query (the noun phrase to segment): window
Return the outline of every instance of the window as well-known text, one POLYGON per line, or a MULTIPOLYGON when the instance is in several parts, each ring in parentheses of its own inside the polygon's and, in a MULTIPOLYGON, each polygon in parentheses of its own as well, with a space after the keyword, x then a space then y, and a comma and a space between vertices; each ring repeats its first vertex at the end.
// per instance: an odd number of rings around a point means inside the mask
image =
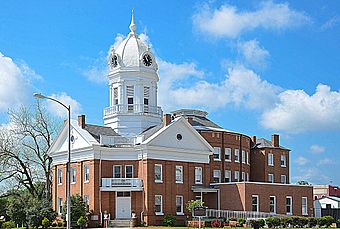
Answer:
POLYGON ((249 163, 249 152, 247 150, 246 155, 246 161, 248 165, 249 163))
POLYGON ((225 161, 226 161, 230 162, 231 160, 231 148, 225 148, 225 161))
POLYGON ((176 214, 179 215, 183 215, 183 196, 178 196, 177 194, 176 199, 176 214))
POLYGON ((239 171, 235 171, 234 174, 234 180, 238 182, 239 180, 239 176, 240 178, 239 173, 239 171))
POLYGON ((287 196, 286 199, 286 213, 290 215, 292 214, 292 197, 291 196, 287 196))
POLYGON ((271 213, 276 213, 276 197, 274 196, 270 196, 269 207, 270 214, 271 213))
POLYGON ((281 182, 282 184, 286 184, 286 175, 281 175, 281 182))
POLYGON ((62 170, 63 169, 59 168, 57 173, 58 179, 58 185, 62 184, 62 170))
POLYGON ((220 171, 221 170, 214 170, 213 173, 213 179, 214 183, 220 183, 221 176, 220 171))
POLYGON ((163 213, 163 206, 162 199, 162 195, 155 195, 155 214, 158 215, 162 215, 163 213))
POLYGON ((258 195, 252 195, 252 211, 257 212, 259 212, 259 199, 258 195))
POLYGON ((162 182, 162 165, 160 164, 155 164, 154 170, 155 176, 155 182, 160 183, 162 182))
POLYGON ((74 183, 72 184, 76 183, 76 168, 74 167, 72 168, 71 169, 71 183, 74 183))
POLYGON ((61 215, 62 213, 62 206, 63 208, 62 203, 62 198, 58 197, 58 214, 61 215))
POLYGON ((85 165, 84 168, 84 182, 89 182, 90 173, 90 169, 89 165, 85 165))
POLYGON ((226 183, 231 182, 231 171, 230 170, 226 170, 225 173, 225 182, 228 182, 226 183))
POLYGON ((281 167, 286 167, 286 155, 281 155, 281 167))
POLYGON ((86 207, 89 206, 89 196, 88 195, 84 195, 84 203, 86 207))
POLYGON ((120 165, 114 165, 114 178, 121 178, 122 176, 122 166, 120 165))
POLYGON ((125 168, 125 178, 133 178, 133 165, 126 165, 125 168))
POLYGON ((202 167, 195 167, 195 184, 202 184, 202 167))
POLYGON ((234 156, 234 160, 235 162, 239 162, 239 149, 235 149, 234 156))
POLYGON ((274 166, 274 155, 271 153, 269 153, 268 156, 268 165, 270 166, 274 166))
POLYGON ((241 177, 243 182, 244 180, 245 182, 245 172, 242 172, 241 177))
POLYGON ((113 101, 114 105, 117 105, 118 103, 118 88, 117 87, 113 89, 113 101))
POLYGON ((242 150, 242 163, 245 164, 246 163, 246 159, 245 152, 246 151, 242 150))
POLYGON ((307 197, 302 197, 302 215, 308 215, 307 202, 307 197))
POLYGON ((183 166, 176 166, 176 175, 175 173, 176 177, 176 183, 183 183, 183 166))
POLYGON ((220 160, 220 147, 214 147, 214 155, 213 153, 214 160, 220 160))
POLYGON ((249 181, 249 173, 247 173, 246 176, 247 179, 245 180, 249 181))
POLYGON ((270 183, 274 183, 274 175, 272 174, 268 174, 268 182, 270 183))
POLYGON ((148 105, 149 100, 150 88, 148 87, 144 87, 144 104, 147 105, 148 105))
POLYGON ((134 86, 127 86, 127 91, 126 91, 128 103, 128 112, 133 112, 134 108, 133 106, 134 102, 134 98, 133 100, 134 94, 134 86))

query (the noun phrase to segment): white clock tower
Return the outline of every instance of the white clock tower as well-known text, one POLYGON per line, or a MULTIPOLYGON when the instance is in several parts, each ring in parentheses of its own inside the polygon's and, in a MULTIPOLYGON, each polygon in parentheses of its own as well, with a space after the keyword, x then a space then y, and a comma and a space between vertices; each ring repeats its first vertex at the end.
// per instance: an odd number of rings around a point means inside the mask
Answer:
POLYGON ((119 46, 116 51, 112 46, 110 51, 109 60, 109 72, 108 74, 110 90, 110 106, 104 109, 104 125, 113 128, 119 134, 123 136, 133 136, 137 135, 146 129, 152 126, 159 125, 162 121, 162 112, 161 108, 157 106, 157 83, 159 80, 157 72, 158 68, 155 58, 149 47, 143 43, 136 33, 136 26, 134 22, 134 13, 132 10, 132 18, 130 26, 131 31, 123 42, 119 46))

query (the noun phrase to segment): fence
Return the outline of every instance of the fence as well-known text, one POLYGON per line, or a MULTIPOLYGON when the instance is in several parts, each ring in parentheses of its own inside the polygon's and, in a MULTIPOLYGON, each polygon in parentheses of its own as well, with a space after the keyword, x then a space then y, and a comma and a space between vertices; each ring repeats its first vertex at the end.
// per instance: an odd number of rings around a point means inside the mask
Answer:
POLYGON ((227 220, 231 218, 236 218, 253 219, 257 219, 271 217, 282 217, 287 215, 285 215, 273 213, 258 212, 248 211, 237 211, 223 210, 207 209, 207 217, 212 218, 226 218, 227 220))
POLYGON ((328 208, 324 209, 325 208, 321 209, 321 215, 324 216, 331 216, 335 219, 337 220, 340 219, 340 208, 328 208))

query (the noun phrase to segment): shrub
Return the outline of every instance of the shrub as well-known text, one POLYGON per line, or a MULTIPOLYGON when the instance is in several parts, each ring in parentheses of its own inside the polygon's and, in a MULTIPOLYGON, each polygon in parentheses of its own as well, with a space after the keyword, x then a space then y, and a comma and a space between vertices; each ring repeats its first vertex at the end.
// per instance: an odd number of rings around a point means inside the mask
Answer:
POLYGON ((242 218, 238 218, 237 221, 240 227, 243 227, 243 224, 247 223, 246 222, 246 220, 242 218))
POLYGON ((44 217, 41 223, 43 227, 44 228, 48 228, 50 224, 50 222, 48 218, 44 217))
POLYGON ((176 221, 176 217, 172 215, 166 215, 163 219, 163 224, 166 226, 174 226, 176 221))
POLYGON ((266 223, 269 228, 272 228, 273 226, 273 217, 267 217, 265 220, 266 223))
POLYGON ((63 225, 63 222, 59 220, 57 222, 57 226, 60 227, 64 226, 63 225))
POLYGON ((335 222, 334 218, 331 216, 325 216, 321 218, 324 218, 325 226, 328 227, 333 223, 335 222))
POLYGON ((260 219, 256 220, 256 221, 261 229, 262 228, 265 226, 265 220, 263 219, 260 219))
POLYGON ((205 205, 203 204, 205 203, 200 200, 191 200, 187 202, 186 205, 186 209, 190 212, 192 212, 193 211, 195 207, 201 206, 205 205))
POLYGON ((15 221, 10 220, 10 221, 5 222, 2 224, 2 228, 7 229, 15 228, 16 226, 14 222, 15 221))
POLYGON ((309 217, 308 220, 308 227, 315 227, 317 224, 317 219, 313 217, 309 217))
POLYGON ((77 225, 81 227, 82 229, 83 227, 87 222, 86 218, 84 216, 80 216, 78 220, 77 221, 77 225))
POLYGON ((291 226, 292 222, 292 217, 282 217, 280 220, 280 222, 281 226, 286 228, 289 227, 290 224, 291 226))
POLYGON ((307 217, 299 217, 300 225, 300 227, 304 227, 307 226, 309 221, 307 217))

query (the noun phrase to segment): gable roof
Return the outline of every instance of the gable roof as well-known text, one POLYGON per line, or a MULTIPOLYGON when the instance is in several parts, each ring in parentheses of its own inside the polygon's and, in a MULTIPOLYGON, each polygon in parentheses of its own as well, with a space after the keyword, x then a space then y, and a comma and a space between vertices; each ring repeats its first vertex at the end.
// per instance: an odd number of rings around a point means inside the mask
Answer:
POLYGON ((319 199, 319 200, 323 199, 327 199, 327 198, 335 201, 340 202, 340 197, 332 196, 325 196, 319 199))
POLYGON ((279 149, 289 150, 289 149, 282 146, 276 147, 274 147, 274 146, 271 141, 268 140, 263 138, 260 138, 256 140, 256 144, 258 144, 257 148, 281 148, 279 149))
POLYGON ((99 143, 100 141, 100 135, 111 136, 121 136, 117 133, 110 127, 101 126, 89 124, 85 124, 85 128, 84 129, 90 133, 99 143))

